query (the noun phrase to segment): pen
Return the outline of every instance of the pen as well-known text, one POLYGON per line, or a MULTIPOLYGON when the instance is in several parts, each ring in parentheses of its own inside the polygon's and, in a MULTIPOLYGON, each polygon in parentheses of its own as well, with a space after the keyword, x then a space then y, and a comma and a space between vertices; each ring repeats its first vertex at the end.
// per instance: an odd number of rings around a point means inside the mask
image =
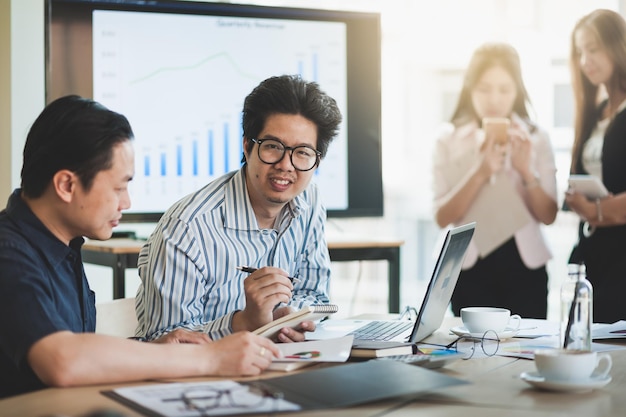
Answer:
MULTIPOLYGON (((247 266, 239 266, 235 268, 246 273, 252 273, 258 270, 255 268, 247 266)), ((299 283, 300 281, 301 280, 295 277, 288 277, 289 280, 293 283, 299 283)))

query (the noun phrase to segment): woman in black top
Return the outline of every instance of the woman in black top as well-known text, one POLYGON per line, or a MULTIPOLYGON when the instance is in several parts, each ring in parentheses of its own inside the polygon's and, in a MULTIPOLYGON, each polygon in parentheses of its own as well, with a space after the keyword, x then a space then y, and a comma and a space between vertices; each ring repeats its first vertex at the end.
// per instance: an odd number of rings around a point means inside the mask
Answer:
POLYGON ((571 174, 591 174, 600 178, 611 194, 604 199, 589 200, 581 194, 568 191, 565 199, 567 206, 580 216, 579 241, 572 252, 570 262, 585 263, 588 277, 594 287, 594 322, 610 323, 626 318, 626 303, 622 300, 626 292, 626 89, 626 22, 616 11, 596 10, 580 19, 572 32, 570 61, 573 87, 576 105, 575 138, 572 155, 571 174))

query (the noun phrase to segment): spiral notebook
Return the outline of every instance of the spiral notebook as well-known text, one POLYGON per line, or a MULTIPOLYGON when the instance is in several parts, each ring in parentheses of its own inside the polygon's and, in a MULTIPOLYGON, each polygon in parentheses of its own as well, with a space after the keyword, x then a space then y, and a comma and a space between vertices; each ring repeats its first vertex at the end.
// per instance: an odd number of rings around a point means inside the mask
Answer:
POLYGON ((317 305, 308 305, 297 311, 277 319, 259 328, 252 333, 269 338, 273 338, 283 327, 295 327, 304 321, 316 321, 326 317, 338 311, 338 306, 333 304, 321 304, 317 305))

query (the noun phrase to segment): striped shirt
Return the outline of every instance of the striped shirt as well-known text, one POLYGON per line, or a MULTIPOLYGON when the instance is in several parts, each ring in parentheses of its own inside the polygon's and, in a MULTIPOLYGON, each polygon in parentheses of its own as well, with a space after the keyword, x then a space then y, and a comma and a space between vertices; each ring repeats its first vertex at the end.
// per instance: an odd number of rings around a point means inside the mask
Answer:
POLYGON ((138 267, 141 283, 136 296, 136 311, 139 323, 135 335, 154 339, 177 328, 206 332, 213 340, 232 333, 231 321, 234 313, 245 308, 244 280, 249 274, 236 270, 237 266, 246 265, 254 267, 273 266, 283 269, 291 276, 299 277, 300 282, 294 283, 293 297, 289 304, 297 310, 305 305, 329 302, 330 260, 324 232, 326 212, 320 201, 316 185, 312 183, 304 191, 285 206, 275 223, 274 229, 259 229, 247 191, 244 168, 221 177, 176 203, 164 214, 139 254, 138 267))

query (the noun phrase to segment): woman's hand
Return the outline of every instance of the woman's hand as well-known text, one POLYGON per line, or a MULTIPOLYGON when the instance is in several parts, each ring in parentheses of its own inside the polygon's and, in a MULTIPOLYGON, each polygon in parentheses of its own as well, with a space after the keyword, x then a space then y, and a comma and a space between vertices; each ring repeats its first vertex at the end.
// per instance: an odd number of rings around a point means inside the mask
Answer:
POLYGON ((527 181, 533 177, 531 168, 532 150, 532 143, 527 132, 517 127, 513 127, 509 129, 511 156, 511 166, 527 181))
POLYGON ((494 137, 490 137, 485 140, 480 149, 482 157, 480 162, 479 171, 488 178, 502 170, 506 156, 506 146, 503 146, 497 143, 494 137))
POLYGON ((587 197, 580 193, 571 191, 567 191, 565 195, 565 201, 568 207, 577 214, 583 221, 587 221, 591 223, 597 216, 597 212, 596 207, 594 202, 588 200, 587 197))

